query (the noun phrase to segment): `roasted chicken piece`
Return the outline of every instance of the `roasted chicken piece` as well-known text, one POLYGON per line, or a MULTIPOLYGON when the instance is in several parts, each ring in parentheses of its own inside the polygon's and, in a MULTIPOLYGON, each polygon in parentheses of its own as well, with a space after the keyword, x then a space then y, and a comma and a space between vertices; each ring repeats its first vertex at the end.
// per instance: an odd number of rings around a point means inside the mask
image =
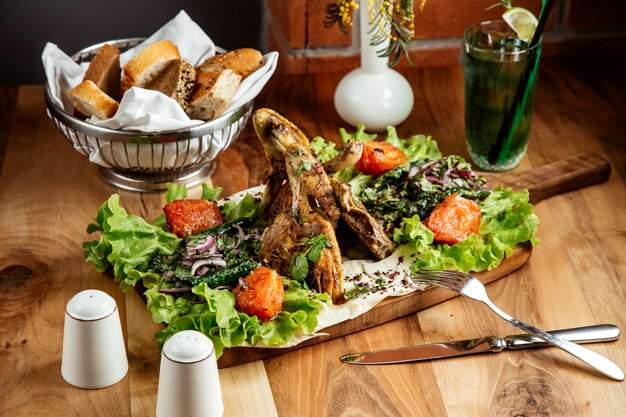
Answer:
POLYGON ((261 109, 256 112, 253 119, 257 133, 262 143, 271 165, 267 179, 267 183, 282 180, 283 171, 288 182, 281 185, 276 183, 266 186, 267 203, 272 202, 268 210, 270 224, 263 233, 261 246, 259 254, 265 263, 285 275, 289 275, 289 269, 292 257, 307 249, 302 247, 301 242, 323 234, 328 244, 321 252, 320 258, 309 267, 309 274, 318 290, 329 294, 334 303, 343 302, 343 272, 340 252, 334 229, 335 223, 340 215, 333 188, 328 177, 319 163, 310 152, 308 139, 281 116, 269 110, 261 109), (271 195, 267 194, 267 189, 271 187, 271 195), (282 160, 277 155, 282 154, 282 160))
POLYGON ((262 243, 260 248, 259 255, 264 262, 269 265, 283 275, 288 276, 291 258, 295 252, 295 248, 301 238, 300 228, 299 224, 292 215, 292 195, 290 187, 288 183, 284 183, 281 187, 277 196, 270 208, 269 213, 269 225, 265 230, 261 238, 262 243))
POLYGON ((329 246, 323 249, 320 257, 313 265, 309 265, 311 275, 316 287, 320 290, 318 291, 328 293, 335 305, 344 301, 344 278, 341 254, 333 225, 327 217, 317 211, 309 209, 308 221, 302 224, 301 232, 304 238, 307 238, 324 234, 329 246))
MULTIPOLYGON (((291 258, 295 253, 295 249, 300 239, 300 231, 299 224, 291 216, 289 212, 281 212, 276 217, 263 232, 261 239, 262 243, 259 251, 259 255, 263 263, 278 271, 281 275, 290 276, 289 270, 291 258)), ((281 207, 286 205, 277 202, 281 207)))
POLYGON ((360 159, 362 155, 364 144, 359 141, 349 140, 339 154, 321 165, 327 174, 333 174, 357 163, 360 159))
MULTIPOLYGON (((350 185, 343 183, 335 178, 331 178, 331 183, 338 203, 340 208, 341 217, 344 221, 355 233, 368 250, 380 261, 390 255, 395 250, 395 244, 389 239, 380 223, 367 210, 359 200, 355 197, 350 185)), ((349 140, 339 154, 322 165, 327 174, 332 174, 355 164, 359 161, 362 155, 364 148, 363 142, 349 140)))
POLYGON ((395 244, 389 239, 380 223, 370 214, 360 201, 355 198, 350 185, 333 178, 331 182, 339 204, 342 218, 349 227, 354 231, 361 241, 377 259, 382 260, 391 254, 395 248, 395 244))
MULTIPOLYGON (((330 181, 319 163, 312 155, 307 147, 300 143, 292 143, 286 150, 285 159, 287 176, 292 195, 292 205, 291 216, 296 218, 300 227, 298 231, 303 238, 308 238, 324 234, 330 246, 322 250, 321 256, 310 269, 312 277, 320 291, 328 293, 335 304, 343 300, 343 271, 340 251, 334 229, 340 213, 330 181)), ((278 130, 276 135, 284 134, 284 130, 278 130)))
POLYGON ((288 120, 272 109, 263 108, 256 111, 253 115, 253 122, 255 130, 264 148, 267 158, 270 162, 272 168, 279 166, 284 166, 284 152, 286 147, 293 142, 298 142, 302 144, 307 148, 311 147, 308 139, 301 130, 288 120), (272 130, 279 126, 288 131, 288 134, 284 135, 279 138, 274 136, 272 130))
POLYGON ((261 142, 270 165, 266 173, 263 203, 264 212, 270 224, 263 234, 260 255, 264 262, 284 275, 290 275, 291 259, 303 251, 303 242, 323 234, 329 245, 323 249, 320 258, 309 267, 309 276, 318 290, 329 294, 335 304, 343 300, 343 273, 341 255, 335 232, 340 216, 376 258, 383 259, 393 252, 395 246, 385 233, 380 224, 355 197, 350 186, 330 177, 326 173, 335 173, 360 161, 364 147, 363 142, 349 141, 336 157, 321 165, 311 153, 309 140, 297 127, 273 110, 259 108, 253 116, 255 130, 261 142))
MULTIPOLYGON (((294 143, 287 147, 285 157, 286 171, 290 187, 292 191, 292 214, 297 215, 304 216, 304 214, 299 212, 299 207, 309 207, 328 216, 333 221, 339 220, 340 212, 336 200, 333 188, 328 177, 319 163, 305 146, 299 143, 294 143)), ((276 135, 286 134, 284 130, 277 128, 276 135)))
POLYGON ((312 208, 308 203, 308 199, 303 198, 298 208, 299 216, 294 217, 291 210, 292 194, 290 188, 286 183, 281 190, 271 210, 275 217, 261 237, 262 242, 259 254, 263 261, 283 275, 290 275, 290 266, 292 257, 307 249, 298 244, 308 239, 323 234, 330 246, 323 249, 320 257, 313 265, 309 265, 310 273, 314 286, 318 291, 328 293, 335 304, 343 301, 343 273, 341 255, 332 222, 327 216, 312 208))
POLYGON ((301 142, 306 148, 310 147, 308 138, 291 122, 273 110, 265 108, 256 111, 252 117, 255 131, 263 146, 266 157, 270 163, 265 175, 265 189, 262 201, 262 205, 265 214, 277 196, 282 182, 286 179, 284 154, 287 146, 294 142, 301 142), (275 137, 272 132, 277 126, 281 126, 287 132, 279 137, 275 137))

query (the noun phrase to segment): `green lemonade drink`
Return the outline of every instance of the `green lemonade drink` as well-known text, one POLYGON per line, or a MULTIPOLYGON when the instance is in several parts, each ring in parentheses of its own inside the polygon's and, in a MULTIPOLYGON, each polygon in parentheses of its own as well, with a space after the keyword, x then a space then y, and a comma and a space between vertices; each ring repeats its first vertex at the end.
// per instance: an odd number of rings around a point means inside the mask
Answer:
POLYGON ((521 41, 504 21, 494 21, 481 23, 467 30, 465 34, 464 74, 465 96, 465 122, 468 151, 474 162, 481 169, 491 171, 503 171, 511 169, 520 162, 526 151, 531 124, 536 82, 536 73, 540 52, 540 43, 533 49, 528 49, 528 43, 521 41), (524 71, 532 71, 523 92, 516 117, 511 119, 500 133, 506 115, 510 110, 524 71))

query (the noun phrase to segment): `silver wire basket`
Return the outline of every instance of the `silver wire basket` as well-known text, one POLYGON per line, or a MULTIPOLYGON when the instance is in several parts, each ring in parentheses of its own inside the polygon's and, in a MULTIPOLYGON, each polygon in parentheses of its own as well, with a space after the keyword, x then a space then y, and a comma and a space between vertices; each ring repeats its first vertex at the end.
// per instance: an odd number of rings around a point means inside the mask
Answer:
MULTIPOLYGON (((73 116, 53 101, 48 83, 45 85, 45 98, 48 114, 65 137, 78 152, 88 157, 90 161, 99 165, 99 172, 106 181, 120 188, 133 191, 160 191, 166 189, 168 182, 192 186, 198 184, 214 171, 216 157, 234 142, 245 126, 250 117, 253 107, 252 101, 215 119, 190 128, 166 132, 146 133, 112 129, 93 125, 73 116)), ((73 61, 80 63, 90 61, 105 43, 101 43, 84 49, 72 56, 73 61)), ((132 38, 106 42, 119 48, 122 52, 142 42, 145 38, 132 38)), ((225 51, 217 48, 218 52, 225 51)))

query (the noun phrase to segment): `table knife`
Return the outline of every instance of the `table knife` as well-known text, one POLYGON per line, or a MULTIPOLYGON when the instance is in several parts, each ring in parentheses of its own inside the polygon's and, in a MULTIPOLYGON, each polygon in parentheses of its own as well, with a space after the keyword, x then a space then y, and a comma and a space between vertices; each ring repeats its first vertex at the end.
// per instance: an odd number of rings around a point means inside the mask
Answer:
MULTIPOLYGON (((339 358, 343 363, 364 365, 377 364, 392 364, 455 357, 488 352, 499 352, 505 349, 521 349, 553 346, 540 339, 528 334, 520 334, 503 337, 491 336, 466 340, 429 344, 343 355, 339 358)), ((576 343, 588 343, 614 341, 619 338, 620 330, 617 326, 610 324, 604 324, 551 331, 549 332, 576 343)))

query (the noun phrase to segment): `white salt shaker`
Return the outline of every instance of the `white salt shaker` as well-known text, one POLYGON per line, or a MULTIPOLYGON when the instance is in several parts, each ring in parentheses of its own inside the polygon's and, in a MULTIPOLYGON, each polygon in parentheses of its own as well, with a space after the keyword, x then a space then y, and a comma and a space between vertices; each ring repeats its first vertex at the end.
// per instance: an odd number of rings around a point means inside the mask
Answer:
POLYGON ((224 410, 220 383, 214 346, 210 339, 200 332, 193 330, 185 330, 175 334, 168 339, 162 349, 156 413, 157 417, 221 417, 224 410))
POLYGON ((110 296, 102 291, 90 289, 79 292, 67 303, 65 315, 61 372, 64 379, 70 384, 80 388, 89 389, 97 389, 110 386, 120 381, 126 374, 128 370, 128 364, 118 309, 115 300, 110 296))

